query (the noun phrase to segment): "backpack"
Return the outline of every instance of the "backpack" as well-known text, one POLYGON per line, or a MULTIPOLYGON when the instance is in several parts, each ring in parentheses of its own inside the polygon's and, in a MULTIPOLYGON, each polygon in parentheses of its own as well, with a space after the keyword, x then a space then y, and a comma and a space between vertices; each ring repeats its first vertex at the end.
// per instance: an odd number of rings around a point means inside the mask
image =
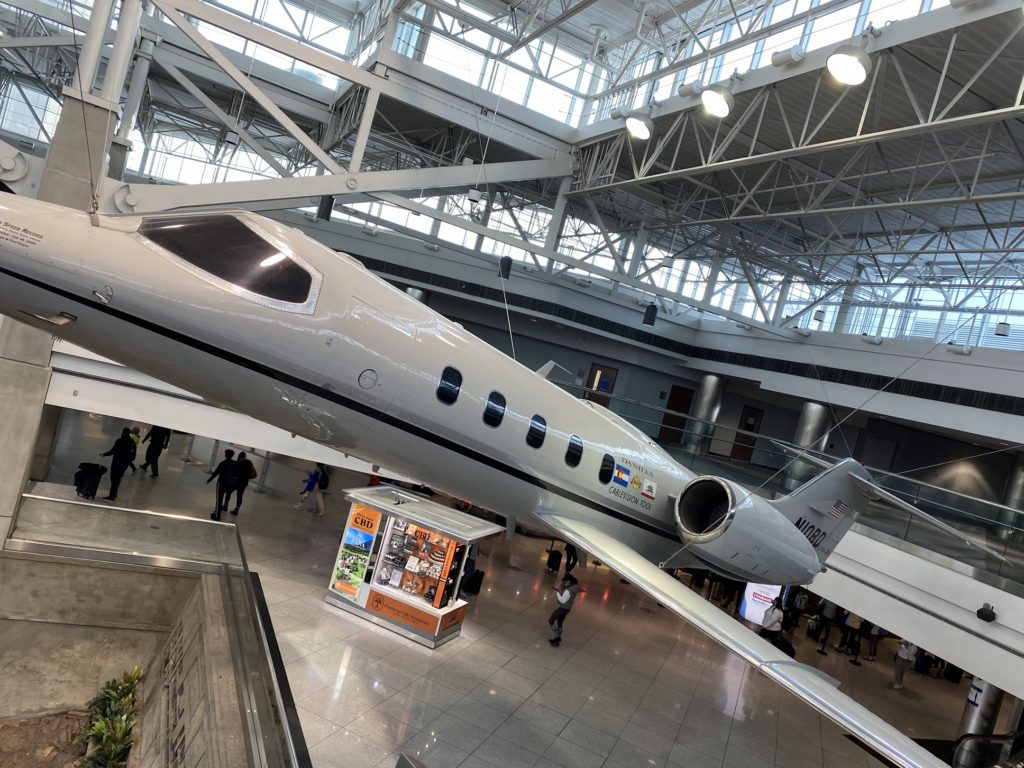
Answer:
POLYGON ((321 490, 325 490, 328 488, 330 480, 329 476, 326 471, 322 471, 319 473, 318 484, 318 488, 321 490))

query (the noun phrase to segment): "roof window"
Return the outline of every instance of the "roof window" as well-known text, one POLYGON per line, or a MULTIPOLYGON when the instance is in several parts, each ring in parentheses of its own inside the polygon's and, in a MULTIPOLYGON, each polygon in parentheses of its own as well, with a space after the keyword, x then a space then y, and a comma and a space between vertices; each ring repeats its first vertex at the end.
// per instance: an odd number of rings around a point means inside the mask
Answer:
POLYGON ((250 292, 273 300, 293 304, 303 304, 309 299, 313 278, 309 271, 260 235, 237 216, 229 214, 207 214, 195 216, 163 216, 145 217, 139 229, 140 234, 175 256, 226 282, 250 292))

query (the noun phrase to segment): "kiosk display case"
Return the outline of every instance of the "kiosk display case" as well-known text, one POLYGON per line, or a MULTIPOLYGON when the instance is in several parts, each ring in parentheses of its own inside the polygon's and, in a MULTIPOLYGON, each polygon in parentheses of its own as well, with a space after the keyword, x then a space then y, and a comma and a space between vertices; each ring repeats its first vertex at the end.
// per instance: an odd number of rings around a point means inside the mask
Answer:
POLYGON ((347 490, 346 498, 352 502, 326 597, 328 603, 361 616, 432 648, 459 635, 467 602, 457 598, 468 546, 474 542, 503 531, 502 527, 437 503, 424 496, 389 486, 347 490))

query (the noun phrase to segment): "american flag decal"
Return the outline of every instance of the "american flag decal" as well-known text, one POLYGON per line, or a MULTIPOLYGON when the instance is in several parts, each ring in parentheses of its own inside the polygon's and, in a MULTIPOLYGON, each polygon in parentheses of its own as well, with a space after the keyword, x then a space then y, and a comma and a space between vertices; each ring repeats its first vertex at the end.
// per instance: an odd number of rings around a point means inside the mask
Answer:
POLYGON ((829 514, 836 518, 842 518, 848 510, 848 505, 841 500, 837 500, 828 510, 829 514))

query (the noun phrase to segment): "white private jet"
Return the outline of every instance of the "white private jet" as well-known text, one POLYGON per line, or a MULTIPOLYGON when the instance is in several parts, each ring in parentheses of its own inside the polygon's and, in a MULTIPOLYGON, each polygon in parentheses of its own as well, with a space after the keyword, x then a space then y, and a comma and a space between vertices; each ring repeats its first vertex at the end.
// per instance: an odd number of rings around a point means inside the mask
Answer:
POLYGON ((377 277, 347 255, 336 253, 286 226, 244 211, 126 216, 93 215, 6 194, 0 198, 0 312, 253 417, 395 471, 499 513, 540 524, 586 551, 895 763, 906 768, 939 768, 943 763, 902 733, 843 694, 814 668, 797 663, 666 573, 662 567, 702 566, 739 580, 781 584, 809 583, 871 497, 880 495, 863 466, 848 458, 781 500, 767 501, 720 477, 695 476, 637 429, 595 403, 577 399, 377 277))

